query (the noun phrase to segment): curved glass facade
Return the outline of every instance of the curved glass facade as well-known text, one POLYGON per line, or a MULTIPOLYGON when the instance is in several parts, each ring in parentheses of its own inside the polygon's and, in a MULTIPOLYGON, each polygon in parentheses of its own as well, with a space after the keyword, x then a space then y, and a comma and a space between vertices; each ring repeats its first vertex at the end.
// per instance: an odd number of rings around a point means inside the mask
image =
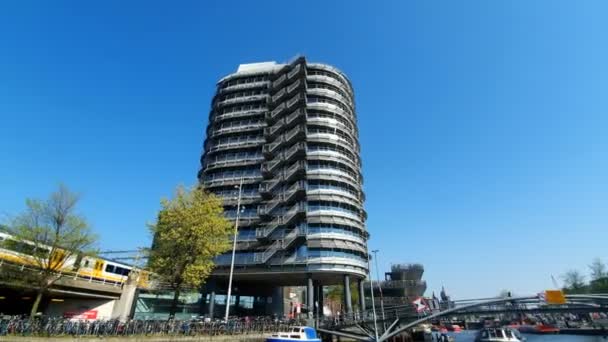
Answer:
MULTIPOLYGON (((242 203, 245 207, 240 214, 235 274, 259 270, 258 277, 274 277, 274 271, 288 269, 303 276, 289 279, 305 279, 312 274, 339 274, 361 279, 367 275, 367 233, 365 229, 366 214, 363 209, 364 197, 363 193, 356 113, 352 85, 344 74, 332 66, 307 62, 304 58, 299 58, 288 64, 267 63, 247 65, 220 80, 212 103, 199 180, 205 188, 224 198, 226 217, 236 220, 236 186, 243 179, 242 203)), ((224 274, 230 265, 231 253, 218 256, 215 274, 224 274)))

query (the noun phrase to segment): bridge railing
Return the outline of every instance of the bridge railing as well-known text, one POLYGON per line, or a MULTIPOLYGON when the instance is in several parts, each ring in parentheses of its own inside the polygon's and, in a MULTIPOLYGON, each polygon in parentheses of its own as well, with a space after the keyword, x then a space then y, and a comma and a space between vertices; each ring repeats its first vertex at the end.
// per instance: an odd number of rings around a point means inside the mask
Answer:
POLYGON ((87 336, 91 337, 144 335, 149 336, 182 336, 205 335, 211 336, 222 335, 265 334, 280 331, 288 331, 295 326, 301 326, 304 322, 292 321, 279 321, 266 317, 253 318, 249 320, 239 319, 232 319, 227 322, 219 321, 185 320, 131 320, 124 322, 117 320, 97 320, 93 321, 68 319, 55 317, 45 317, 32 320, 16 316, 0 317, 0 336, 7 335, 34 336, 87 336))
MULTIPOLYGON (((442 311, 424 314, 416 312, 411 304, 386 308, 384 313, 380 313, 380 309, 376 307, 377 323, 385 316, 387 321, 392 321, 388 329, 384 329, 386 321, 376 325, 383 334, 379 335, 377 341, 385 341, 416 325, 434 320, 438 320, 445 317, 489 313, 494 314, 501 313, 549 311, 558 312, 608 312, 608 296, 602 295, 566 295, 566 303, 559 305, 546 303, 539 295, 535 296, 495 298, 464 304, 442 311)), ((362 328, 365 323, 370 327, 370 310, 358 314, 348 315, 334 322, 329 322, 319 330, 323 332, 362 341, 376 341, 369 331, 362 328), (355 326, 361 328, 365 334, 358 335, 343 328, 355 326)))

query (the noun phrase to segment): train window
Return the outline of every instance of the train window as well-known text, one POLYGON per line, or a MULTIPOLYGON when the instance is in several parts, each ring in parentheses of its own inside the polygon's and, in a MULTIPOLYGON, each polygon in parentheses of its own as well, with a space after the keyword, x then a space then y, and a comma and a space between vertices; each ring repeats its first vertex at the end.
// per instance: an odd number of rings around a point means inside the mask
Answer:
POLYGON ((125 276, 127 276, 129 274, 130 270, 125 268, 119 267, 117 266, 114 271, 114 273, 119 274, 125 276))
POLYGON ((84 267, 88 267, 89 265, 89 260, 85 260, 84 265, 84 267))
POLYGON ((14 240, 7 240, 6 247, 8 249, 17 252, 25 254, 33 255, 36 249, 36 247, 32 245, 20 241, 14 240))
POLYGON ((114 265, 109 265, 109 263, 106 267, 105 271, 107 272, 114 273, 114 265))

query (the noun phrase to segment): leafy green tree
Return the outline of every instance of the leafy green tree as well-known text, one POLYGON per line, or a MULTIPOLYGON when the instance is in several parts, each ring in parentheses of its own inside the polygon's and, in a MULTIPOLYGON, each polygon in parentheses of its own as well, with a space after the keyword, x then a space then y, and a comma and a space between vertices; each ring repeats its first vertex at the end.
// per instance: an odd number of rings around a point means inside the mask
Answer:
POLYGON ((589 268, 591 272, 591 280, 596 280, 607 277, 608 273, 606 269, 606 265, 604 264, 600 258, 595 258, 591 264, 590 263, 589 268))
POLYGON ((589 285, 591 292, 598 293, 604 293, 608 291, 608 273, 607 268, 600 258, 595 258, 589 266, 591 279, 589 285))
POLYGON ((91 231, 84 217, 76 213, 76 207, 79 201, 79 196, 71 192, 65 185, 60 185, 58 189, 45 200, 26 199, 26 210, 13 219, 9 227, 10 232, 14 239, 4 241, 5 247, 20 251, 24 254, 29 255, 28 262, 36 271, 20 272, 22 276, 15 276, 15 271, 3 270, 3 276, 8 278, 10 282, 33 287, 36 291, 36 296, 30 311, 31 318, 35 316, 42 298, 57 281, 67 275, 64 271, 72 271, 74 267, 73 263, 79 253, 87 253, 92 254, 92 248, 98 238, 91 231))
POLYGON ((151 271, 155 274, 174 291, 174 296, 170 310, 170 316, 174 316, 178 303, 181 290, 185 287, 191 287, 198 288, 209 275, 214 267, 213 258, 230 249, 232 228, 231 222, 224 217, 221 199, 199 187, 188 190, 180 186, 176 191, 174 198, 169 200, 163 199, 156 223, 150 226, 154 239, 150 254, 149 264, 151 271))
MULTIPOLYGON (((338 306, 338 307, 344 303, 344 285, 333 285, 328 287, 326 297, 329 302, 333 302, 334 306, 338 306)), ((359 290, 356 282, 350 282, 351 301, 353 306, 353 310, 358 310, 359 306, 359 290)))
POLYGON ((568 270, 562 277, 564 281, 564 291, 567 293, 576 294, 583 293, 587 292, 587 287, 585 283, 585 277, 577 270, 568 270))

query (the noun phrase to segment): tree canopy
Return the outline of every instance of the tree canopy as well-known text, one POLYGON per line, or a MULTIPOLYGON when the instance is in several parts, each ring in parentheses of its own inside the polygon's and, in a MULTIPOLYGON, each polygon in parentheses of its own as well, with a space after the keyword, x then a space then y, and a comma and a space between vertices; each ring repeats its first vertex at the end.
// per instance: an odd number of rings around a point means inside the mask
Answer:
POLYGON ((608 292, 608 271, 606 266, 600 258, 595 258, 589 266, 589 282, 585 282, 585 277, 579 270, 571 270, 565 273, 562 277, 564 281, 564 286, 563 290, 567 293, 575 294, 588 293, 603 293, 608 292))
POLYGON ((163 199, 156 223, 150 226, 151 231, 154 236, 153 244, 150 253, 149 265, 151 270, 166 284, 174 291, 174 299, 170 312, 172 316, 176 309, 180 291, 184 287, 198 288, 212 271, 214 266, 213 258, 230 249, 232 226, 224 216, 222 202, 220 198, 199 187, 189 189, 179 186, 173 199, 163 199))
POLYGON ((92 254, 92 248, 98 238, 92 232, 85 218, 75 211, 80 197, 71 191, 63 184, 45 200, 27 199, 25 211, 12 219, 8 228, 14 239, 3 242, 8 247, 29 246, 25 254, 29 255, 27 262, 37 270, 24 273, 22 277, 13 278, 13 280, 21 281, 25 285, 32 286, 37 290, 37 295, 31 309, 31 316, 35 315, 42 297, 53 284, 66 274, 62 272, 67 266, 73 269, 74 265, 67 265, 68 262, 73 262, 77 253, 87 253, 92 254))

